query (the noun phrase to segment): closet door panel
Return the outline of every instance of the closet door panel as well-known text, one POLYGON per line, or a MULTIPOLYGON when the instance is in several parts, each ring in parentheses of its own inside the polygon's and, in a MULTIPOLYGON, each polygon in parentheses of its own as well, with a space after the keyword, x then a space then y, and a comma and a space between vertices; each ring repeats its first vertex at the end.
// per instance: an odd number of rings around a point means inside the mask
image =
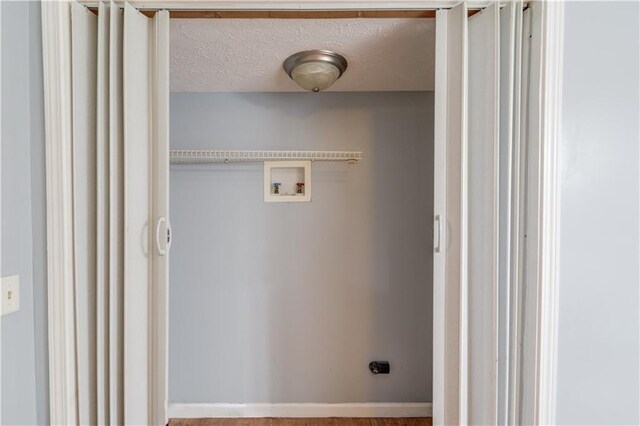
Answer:
POLYGON ((168 261, 170 238, 169 199, 169 12, 161 11, 155 14, 153 25, 155 42, 153 106, 154 110, 153 123, 154 135, 152 151, 153 193, 154 238, 157 238, 153 253, 152 320, 152 390, 152 424, 163 425, 167 424, 168 372, 168 261))
POLYGON ((167 377, 167 265, 168 193, 169 56, 169 14, 165 11, 157 12, 152 19, 145 16, 125 2, 124 15, 123 53, 124 125, 124 370, 124 419, 126 424, 166 425, 167 377))
POLYGON ((499 6, 495 3, 469 18, 469 115, 468 119, 469 145, 468 179, 469 187, 468 221, 469 225, 468 324, 469 407, 468 420, 469 424, 495 424, 497 420, 497 376, 498 296, 498 269, 499 153, 499 96, 500 84, 499 65, 500 31, 499 6))
POLYGON ((512 424, 517 421, 512 416, 517 393, 515 377, 512 373, 517 361, 517 331, 519 322, 517 316, 517 303, 520 293, 518 286, 518 239, 519 219, 514 213, 518 211, 520 172, 519 164, 520 152, 520 101, 522 22, 522 1, 515 1, 507 4, 500 11, 500 126, 499 201, 499 233, 498 340, 498 424, 512 424))
POLYGON ((151 195, 150 190, 152 186, 150 153, 152 136, 150 123, 152 118, 150 93, 152 81, 152 67, 149 50, 152 32, 151 21, 132 7, 129 3, 124 3, 124 70, 123 74, 124 92, 124 277, 124 412, 125 424, 149 424, 149 352, 150 348, 149 317, 149 300, 151 277, 151 195))
POLYGON ((464 356, 465 345, 463 339, 465 322, 461 305, 466 278, 466 223, 462 212, 466 209, 467 111, 467 5, 463 3, 449 10, 438 10, 436 17, 436 64, 435 127, 434 232, 434 384, 433 392, 434 404, 434 424, 459 424, 466 413, 465 381, 464 356))
POLYGON ((109 138, 108 144, 109 178, 109 263, 108 267, 109 285, 109 333, 108 337, 109 347, 109 413, 111 424, 124 424, 124 398, 123 373, 124 314, 123 310, 124 284, 124 181, 123 158, 124 141, 123 128, 123 81, 122 77, 123 63, 123 10, 112 3, 110 8, 109 55, 109 138))
POLYGON ((98 14, 97 67, 97 101, 96 158, 97 224, 96 247, 97 258, 96 275, 96 356, 97 382, 97 424, 110 424, 109 413, 109 373, 108 310, 109 302, 108 298, 109 270, 109 214, 110 210, 109 201, 109 132, 109 55, 110 7, 108 3, 100 2, 98 14))
MULTIPOLYGON (((533 212, 538 211, 540 204, 540 191, 524 191, 535 182, 539 182, 541 140, 540 127, 528 123, 539 123, 540 119, 542 99, 539 89, 542 77, 540 68, 531 64, 542 63, 541 42, 532 42, 532 33, 542 33, 543 17, 540 8, 530 7, 523 11, 522 75, 521 106, 521 127, 522 151, 520 167, 521 171, 521 203, 526 206, 523 210, 520 242, 522 246, 521 251, 527 254, 522 260, 521 281, 526 284, 526 292, 538 292, 538 271, 534 268, 526 268, 526 265, 537 265, 540 253, 538 252, 540 231, 538 220, 530 220, 533 212), (524 238, 525 231, 529 238, 524 238)), ((518 424, 537 424, 537 413, 535 400, 538 378, 536 374, 538 362, 535 349, 539 343, 536 333, 524 333, 517 342, 520 349, 519 361, 521 374, 517 388, 520 393, 518 397, 518 424)), ((534 330, 536 326, 537 299, 533 297, 521 297, 521 304, 520 330, 534 330)))
POLYGON ((72 44, 72 84, 73 92, 72 112, 73 120, 72 135, 73 139, 74 235, 76 318, 78 398, 78 423, 83 424, 93 424, 97 423, 96 410, 96 370, 95 366, 96 348, 95 320, 96 300, 96 119, 96 85, 97 71, 96 66, 97 16, 78 3, 71 3, 72 44))
POLYGON ((500 121, 499 136, 500 140, 499 153, 499 259, 498 272, 498 375, 497 379, 498 397, 498 423, 504 424, 506 420, 508 377, 508 352, 509 304, 510 286, 509 263, 511 242, 509 237, 511 222, 509 207, 511 202, 511 177, 512 173, 510 159, 512 154, 514 85, 514 68, 510 65, 514 58, 514 35, 515 29, 513 15, 514 9, 511 3, 500 9, 500 121))

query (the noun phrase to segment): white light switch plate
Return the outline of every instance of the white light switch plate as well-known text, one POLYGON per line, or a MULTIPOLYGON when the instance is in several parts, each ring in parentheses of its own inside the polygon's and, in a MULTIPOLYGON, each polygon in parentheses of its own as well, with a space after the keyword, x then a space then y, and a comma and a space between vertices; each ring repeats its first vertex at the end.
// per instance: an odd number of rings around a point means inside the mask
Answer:
POLYGON ((18 311, 20 307, 20 280, 19 275, 13 275, 15 276, 3 277, 1 280, 2 303, 1 304, 0 314, 4 316, 5 315, 18 311))

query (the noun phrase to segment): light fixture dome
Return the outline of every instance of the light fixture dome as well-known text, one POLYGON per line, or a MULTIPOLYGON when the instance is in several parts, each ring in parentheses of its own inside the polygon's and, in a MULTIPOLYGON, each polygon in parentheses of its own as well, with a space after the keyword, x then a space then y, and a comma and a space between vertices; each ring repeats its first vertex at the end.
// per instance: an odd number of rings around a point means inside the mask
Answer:
POLYGON ((331 86, 343 74, 347 67, 347 61, 343 56, 331 51, 325 50, 309 50, 296 53, 290 56, 284 61, 283 66, 286 73, 301 87, 306 90, 317 92, 324 90, 331 86))

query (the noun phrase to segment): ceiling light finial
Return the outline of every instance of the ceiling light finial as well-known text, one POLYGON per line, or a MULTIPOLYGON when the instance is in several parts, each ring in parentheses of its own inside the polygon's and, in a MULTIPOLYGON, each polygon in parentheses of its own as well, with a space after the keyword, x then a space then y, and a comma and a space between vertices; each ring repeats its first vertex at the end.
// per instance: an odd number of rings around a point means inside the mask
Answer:
POLYGON ((348 65, 347 60, 341 55, 331 51, 325 50, 309 50, 296 53, 290 56, 284 61, 283 66, 286 73, 302 88, 316 93, 322 90, 329 88, 336 80, 342 76, 348 65))

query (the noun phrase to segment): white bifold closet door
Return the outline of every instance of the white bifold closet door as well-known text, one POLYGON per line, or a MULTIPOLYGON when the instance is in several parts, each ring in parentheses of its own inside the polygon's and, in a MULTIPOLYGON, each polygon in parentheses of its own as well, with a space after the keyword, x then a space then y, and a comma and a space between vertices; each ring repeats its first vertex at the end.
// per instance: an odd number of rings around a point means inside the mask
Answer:
POLYGON ((97 16, 75 1, 71 6, 73 118, 74 233, 77 355, 77 419, 79 424, 166 425, 167 284, 168 216, 169 16, 167 11, 157 12, 152 18, 143 15, 127 3, 122 7, 113 2, 100 2, 97 16))
POLYGON ((500 85, 499 62, 500 22, 498 5, 494 4, 469 17, 468 46, 469 57, 468 66, 468 215, 468 258, 467 295, 468 318, 467 348, 468 362, 467 388, 468 408, 466 424, 496 424, 497 420, 498 330, 498 278, 499 244, 498 226, 499 216, 499 91, 500 85))
MULTIPOLYGON (((96 198, 97 166, 96 99, 97 57, 96 52, 98 17, 80 4, 72 3, 71 10, 72 122, 73 157, 72 161, 73 203, 73 213, 75 301, 75 325, 77 353, 69 353, 68 356, 76 361, 77 377, 76 383, 78 399, 76 413, 78 425, 96 423, 96 401, 98 392, 96 379, 97 367, 96 361, 97 349, 96 331, 97 321, 96 287, 97 279, 97 255, 101 253, 97 250, 96 231, 98 202, 96 198)), ((52 424, 57 421, 52 412, 52 424)))
POLYGON ((470 16, 466 2, 448 10, 438 10, 436 17, 436 95, 435 139, 434 310, 435 322, 444 321, 445 332, 434 329, 434 418, 435 424, 493 424, 505 422, 509 365, 509 310, 502 308, 509 299, 511 263, 509 257, 512 234, 511 206, 512 174, 510 166, 514 139, 514 76, 516 61, 515 11, 523 6, 519 1, 502 8, 495 3, 470 16))
POLYGON ((435 424, 447 425, 460 424, 460 408, 463 404, 461 390, 462 370, 462 328, 464 320, 461 299, 466 276, 466 222, 463 214, 466 210, 467 178, 467 31, 468 23, 466 2, 448 10, 439 10, 436 15, 436 71, 435 75, 434 174, 434 324, 445 324, 444 330, 436 325, 433 336, 434 360, 433 383, 433 419, 435 424))
POLYGON ((124 52, 123 66, 124 100, 124 322, 124 358, 125 424, 166 424, 166 410, 166 376, 166 371, 167 337, 166 318, 167 292, 168 176, 169 68, 169 15, 167 11, 158 11, 152 19, 147 17, 125 2, 124 7, 124 52))
POLYGON ((519 270, 521 251, 519 247, 524 236, 522 230, 522 222, 516 213, 519 211, 521 180, 520 176, 521 148, 521 93, 523 42, 522 36, 523 12, 522 1, 507 2, 500 10, 500 72, 499 183, 499 220, 498 305, 498 411, 497 416, 498 424, 519 424, 516 418, 518 397, 516 368, 519 351, 518 338, 518 329, 519 319, 516 315, 518 302, 521 292, 519 288, 519 270))

